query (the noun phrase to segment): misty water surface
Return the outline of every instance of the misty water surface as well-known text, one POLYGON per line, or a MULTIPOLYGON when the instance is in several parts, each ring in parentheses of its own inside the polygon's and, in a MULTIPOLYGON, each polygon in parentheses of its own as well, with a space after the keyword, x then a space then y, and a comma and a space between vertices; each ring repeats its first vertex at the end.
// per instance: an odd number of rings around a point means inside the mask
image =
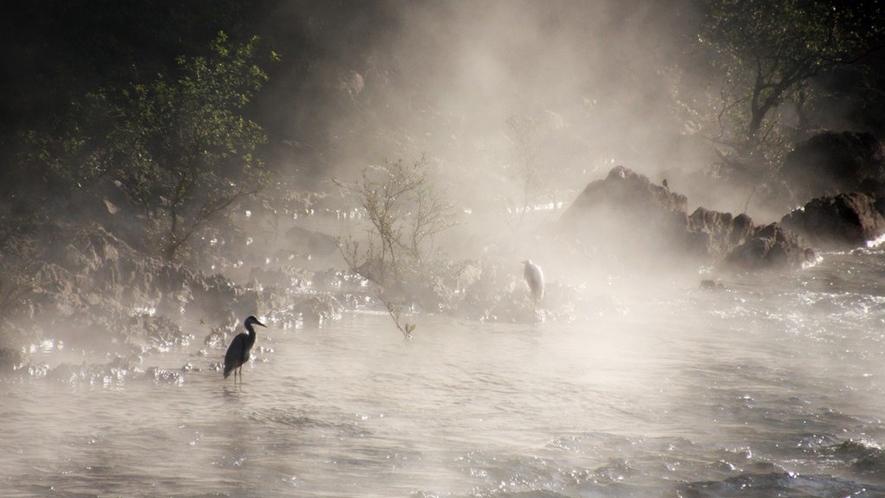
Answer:
MULTIPOLYGON (((692 279, 628 280, 588 299, 593 308, 570 323, 491 324, 434 316, 418 316, 414 341, 404 341, 385 314, 353 313, 318 329, 287 328, 278 323, 260 331, 254 361, 244 369, 244 384, 238 388, 211 367, 224 355, 220 348, 199 356, 200 343, 143 358, 143 368, 154 366, 170 375, 149 376, 123 372, 118 377, 65 379, 38 375, 4 378, 2 417, 6 430, 0 464, 4 496, 883 496, 885 457, 880 447, 885 435, 883 390, 885 325, 885 251, 874 250, 848 254, 827 254, 818 266, 788 277, 749 277, 727 281, 725 291, 702 291, 692 279)), ((35 354, 48 364, 106 363, 108 359, 66 349, 35 354)))

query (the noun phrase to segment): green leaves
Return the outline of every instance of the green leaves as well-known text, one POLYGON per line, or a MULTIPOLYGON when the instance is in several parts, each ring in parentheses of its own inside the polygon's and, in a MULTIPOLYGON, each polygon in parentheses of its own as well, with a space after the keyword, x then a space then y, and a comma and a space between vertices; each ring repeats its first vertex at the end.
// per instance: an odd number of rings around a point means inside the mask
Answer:
POLYGON ((167 259, 174 259, 190 238, 241 197, 262 187, 267 177, 258 150, 267 140, 261 126, 245 117, 244 108, 268 78, 259 64, 259 39, 254 37, 242 44, 231 43, 223 31, 212 41, 206 54, 178 57, 176 75, 157 74, 154 79, 98 89, 85 95, 52 133, 29 136, 31 160, 47 164, 62 178, 80 185, 102 178, 117 182, 155 228, 145 232, 146 242, 159 241, 158 248, 167 259))
POLYGON ((707 0, 705 4, 706 17, 698 39, 706 54, 713 55, 712 63, 721 77, 719 100, 709 109, 702 109, 697 114, 713 117, 706 125, 706 135, 718 144, 729 147, 739 155, 769 164, 777 164, 789 143, 781 119, 784 114, 778 110, 788 104, 801 123, 814 101, 808 80, 841 64, 849 63, 869 49, 869 43, 882 33, 885 21, 881 11, 861 2, 849 5, 831 0, 707 0))

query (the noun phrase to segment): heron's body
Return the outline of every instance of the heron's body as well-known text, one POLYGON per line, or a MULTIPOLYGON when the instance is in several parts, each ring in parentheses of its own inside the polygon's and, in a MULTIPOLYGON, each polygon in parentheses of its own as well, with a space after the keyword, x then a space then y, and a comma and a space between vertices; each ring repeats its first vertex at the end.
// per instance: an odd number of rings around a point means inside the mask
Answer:
POLYGON ((535 306, 543 299, 545 283, 543 273, 540 267, 529 260, 525 260, 524 263, 524 278, 530 289, 535 306))
POLYGON ((232 371, 234 374, 234 381, 235 383, 238 371, 242 382, 242 367, 250 358, 251 351, 256 341, 256 333, 252 325, 266 327, 253 316, 249 316, 244 323, 247 333, 241 333, 234 337, 225 354, 223 372, 224 378, 227 378, 232 371))

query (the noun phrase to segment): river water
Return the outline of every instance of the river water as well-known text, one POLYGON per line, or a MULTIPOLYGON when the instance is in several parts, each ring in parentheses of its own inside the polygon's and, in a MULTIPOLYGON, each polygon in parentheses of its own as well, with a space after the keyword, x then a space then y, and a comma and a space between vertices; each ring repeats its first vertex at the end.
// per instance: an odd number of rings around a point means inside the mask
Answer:
MULTIPOLYGON (((885 496, 885 250, 825 254, 819 265, 790 275, 725 278, 726 289, 702 291, 696 279, 662 279, 587 289, 586 302, 605 303, 577 311, 576 320, 523 324, 493 324, 433 316, 412 317, 419 324, 412 341, 405 341, 387 315, 357 311, 318 328, 288 328, 270 322, 259 334, 254 361, 244 368, 244 384, 236 386, 212 367, 223 357, 223 349, 206 350, 202 341, 145 356, 142 368, 157 367, 157 375, 120 374, 102 378, 21 374, 0 379, 0 414, 5 432, 0 453, 0 496, 103 496, 654 497, 885 496)), ((55 346, 33 355, 50 365, 109 361, 55 346)))

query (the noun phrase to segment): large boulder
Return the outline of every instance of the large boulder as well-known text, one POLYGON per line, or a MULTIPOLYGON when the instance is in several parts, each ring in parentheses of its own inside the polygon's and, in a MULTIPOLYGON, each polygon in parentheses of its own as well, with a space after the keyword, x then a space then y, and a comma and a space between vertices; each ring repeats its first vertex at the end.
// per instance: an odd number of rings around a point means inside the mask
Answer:
POLYGON ((800 233, 817 246, 829 248, 848 248, 860 246, 885 234, 885 198, 878 198, 873 194, 858 192, 853 192, 816 198, 807 203, 804 207, 796 210, 783 217, 781 221, 782 225, 800 233))
POLYGON ((574 232, 580 237, 605 244, 627 258, 647 260, 647 251, 673 253, 684 250, 687 221, 686 208, 687 201, 686 196, 671 192, 669 188, 651 183, 648 178, 622 166, 615 166, 605 179, 591 182, 562 215, 559 223, 567 231, 574 232))
POLYGON ((885 146, 871 133, 825 131, 812 137, 805 142, 799 144, 788 154, 780 171, 780 178, 792 193, 793 201, 802 204, 816 197, 860 190, 865 181, 869 180, 881 184, 885 179, 885 146))
POLYGON ((569 209, 563 215, 564 220, 590 210, 598 209, 602 206, 614 207, 620 212, 628 211, 632 213, 644 215, 661 212, 685 214, 687 199, 684 195, 671 192, 668 187, 655 185, 645 176, 619 165, 613 168, 605 179, 592 182, 588 184, 569 209))
POLYGON ((628 264, 648 267, 669 267, 676 263, 711 265, 723 264, 730 269, 799 268, 814 258, 814 252, 801 236, 777 224, 757 227, 746 214, 735 215, 697 208, 690 216, 686 214, 687 197, 670 191, 668 187, 654 185, 646 177, 621 166, 613 168, 605 179, 590 183, 562 216, 561 223, 563 230, 612 253, 628 264))
POLYGON ((711 257, 716 260, 721 260, 733 249, 746 241, 753 231, 755 227, 751 218, 745 214, 734 216, 730 213, 723 213, 706 209, 699 206, 689 217, 687 226, 689 242, 695 254, 711 257))
POLYGON ((816 257, 815 251, 807 245, 801 236, 783 227, 776 222, 765 226, 756 227, 746 241, 729 252, 724 261, 724 267, 729 269, 746 270, 769 269, 793 269, 800 268, 815 261, 816 257))

